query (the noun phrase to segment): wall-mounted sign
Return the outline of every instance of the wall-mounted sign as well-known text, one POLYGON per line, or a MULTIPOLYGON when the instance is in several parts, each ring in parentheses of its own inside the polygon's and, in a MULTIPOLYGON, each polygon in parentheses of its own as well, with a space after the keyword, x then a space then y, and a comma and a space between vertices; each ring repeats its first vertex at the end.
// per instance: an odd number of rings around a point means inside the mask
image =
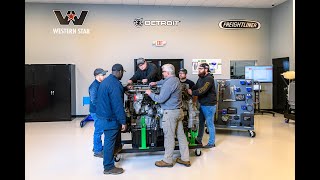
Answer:
MULTIPOLYGON (((79 17, 77 15, 74 10, 71 10, 67 11, 66 15, 63 17, 61 11, 59 10, 53 10, 54 13, 60 25, 71 27, 71 26, 79 26, 83 25, 83 23, 88 12, 88 10, 85 10, 81 11, 81 13, 79 17), (72 22, 71 24, 69 23, 72 22), (73 25, 72 24, 73 22, 73 25)), ((53 28, 53 33, 56 34, 90 34, 90 29, 84 28, 53 28)))
POLYGON ((176 26, 182 21, 178 20, 143 20, 143 18, 135 18, 133 22, 134 25, 139 28, 139 27, 146 26, 176 26))
POLYGON ((156 46, 157 47, 164 47, 162 46, 166 45, 167 42, 162 40, 156 40, 155 42, 154 40, 152 44, 156 46))
POLYGON ((224 21, 220 21, 219 23, 219 27, 223 29, 259 29, 261 26, 260 22, 256 21, 246 20, 228 20, 224 21))
POLYGON ((221 74, 222 66, 221 59, 192 59, 192 74, 198 74, 198 68, 201 63, 208 63, 210 71, 210 74, 221 74))

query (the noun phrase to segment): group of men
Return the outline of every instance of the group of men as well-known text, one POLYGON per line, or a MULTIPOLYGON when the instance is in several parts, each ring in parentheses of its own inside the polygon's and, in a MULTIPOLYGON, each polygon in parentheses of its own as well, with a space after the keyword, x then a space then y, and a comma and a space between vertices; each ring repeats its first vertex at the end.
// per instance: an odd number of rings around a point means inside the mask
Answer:
POLYGON ((179 144, 179 148, 181 157, 176 159, 177 163, 190 167, 189 150, 187 139, 183 129, 183 122, 184 114, 182 108, 182 100, 181 83, 187 83, 189 86, 187 93, 193 96, 197 96, 200 105, 199 122, 199 130, 196 142, 202 145, 202 139, 204 131, 205 122, 206 122, 210 137, 207 145, 203 146, 205 148, 211 148, 215 146, 215 131, 213 119, 216 109, 216 94, 213 76, 210 73, 210 69, 207 63, 199 64, 198 73, 199 78, 196 83, 186 78, 187 69, 179 69, 179 78, 175 76, 175 67, 171 64, 164 64, 161 68, 163 78, 159 77, 158 70, 155 64, 147 62, 144 58, 138 58, 137 63, 138 69, 132 77, 128 81, 128 86, 123 86, 120 81, 125 71, 121 64, 114 64, 110 75, 105 77, 107 71, 97 68, 94 72, 95 79, 89 87, 90 105, 90 114, 94 120, 93 150, 94 156, 103 158, 104 174, 120 174, 124 172, 123 168, 116 167, 114 161, 114 155, 122 150, 121 137, 121 131, 123 132, 127 129, 126 121, 126 117, 123 104, 124 102, 124 92, 132 88, 131 84, 140 81, 151 86, 162 85, 160 93, 156 94, 149 90, 144 91, 154 101, 160 104, 163 111, 163 116, 162 121, 164 136, 164 157, 161 161, 156 161, 155 165, 159 167, 174 167, 173 153, 175 146, 175 137, 177 137, 179 144), (104 134, 104 141, 102 146, 101 134, 104 134))

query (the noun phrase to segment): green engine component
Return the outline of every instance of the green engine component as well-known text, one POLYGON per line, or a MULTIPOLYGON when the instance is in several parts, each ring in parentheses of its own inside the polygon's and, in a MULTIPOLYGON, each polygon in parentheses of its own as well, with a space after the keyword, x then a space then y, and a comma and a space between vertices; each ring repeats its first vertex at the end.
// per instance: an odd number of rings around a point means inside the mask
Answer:
POLYGON ((196 145, 195 141, 198 135, 198 130, 194 131, 195 130, 190 129, 188 133, 187 137, 189 144, 189 146, 196 146, 197 144, 196 145))
POLYGON ((148 149, 150 148, 146 146, 146 127, 145 118, 143 115, 141 118, 141 122, 140 120, 141 124, 141 147, 138 148, 140 149, 148 149))

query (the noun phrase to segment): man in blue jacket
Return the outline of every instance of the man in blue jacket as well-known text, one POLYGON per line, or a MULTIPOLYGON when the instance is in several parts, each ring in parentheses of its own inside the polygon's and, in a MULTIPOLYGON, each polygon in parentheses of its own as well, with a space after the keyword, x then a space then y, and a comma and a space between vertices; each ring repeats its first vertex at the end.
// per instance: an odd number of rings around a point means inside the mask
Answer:
POLYGON ((97 68, 94 72, 95 79, 89 87, 90 106, 89 107, 90 116, 93 118, 94 122, 94 127, 93 144, 93 148, 94 156, 103 158, 103 149, 101 137, 103 133, 104 130, 97 124, 96 110, 97 92, 101 81, 102 82, 104 79, 107 71, 106 71, 101 68, 97 68))
POLYGON ((121 134, 120 129, 125 132, 126 128, 126 117, 123 104, 124 102, 124 88, 120 81, 122 79, 124 71, 122 64, 114 64, 112 67, 112 74, 111 74, 101 82, 98 91, 97 110, 96 112, 99 124, 104 127, 104 139, 103 158, 104 174, 120 174, 125 171, 121 168, 115 167, 114 160, 114 151, 117 137, 121 134))

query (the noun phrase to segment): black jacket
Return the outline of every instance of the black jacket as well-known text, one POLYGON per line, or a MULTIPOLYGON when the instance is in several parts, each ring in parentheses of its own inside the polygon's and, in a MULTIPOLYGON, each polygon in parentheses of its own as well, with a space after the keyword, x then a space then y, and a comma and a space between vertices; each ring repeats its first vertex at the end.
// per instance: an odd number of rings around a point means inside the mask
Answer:
POLYGON ((153 82, 155 82, 161 80, 161 78, 158 73, 158 69, 155 64, 147 62, 147 67, 143 72, 139 67, 138 69, 135 73, 130 79, 131 80, 135 83, 138 81, 136 80, 148 79, 148 83, 153 82))
POLYGON ((217 99, 216 95, 214 79, 212 75, 211 74, 207 74, 207 75, 203 77, 199 77, 198 81, 197 79, 196 85, 193 86, 192 91, 192 95, 197 96, 198 96, 198 100, 201 105, 208 106, 212 106, 216 105, 217 99))

